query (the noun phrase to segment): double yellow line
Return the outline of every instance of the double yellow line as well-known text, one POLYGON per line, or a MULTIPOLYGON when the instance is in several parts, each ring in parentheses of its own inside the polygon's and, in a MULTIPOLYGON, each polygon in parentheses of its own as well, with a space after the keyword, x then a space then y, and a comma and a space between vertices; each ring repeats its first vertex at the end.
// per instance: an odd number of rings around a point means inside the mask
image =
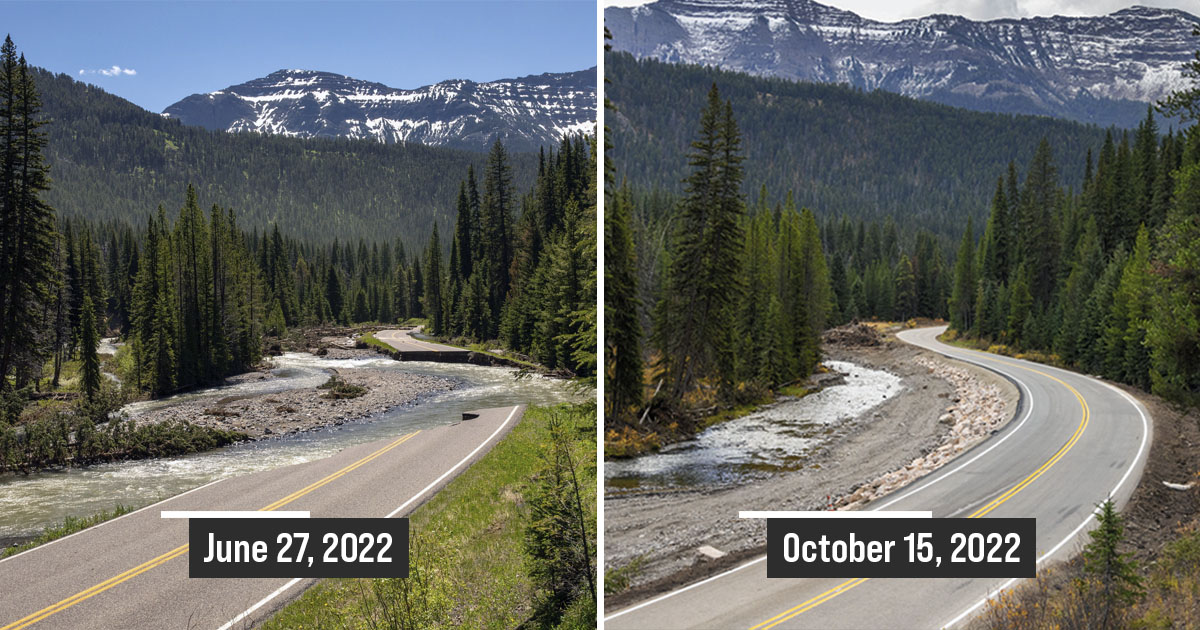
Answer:
MULTIPOLYGON (((1035 373, 1057 382, 1074 394, 1082 408, 1082 418, 1073 435, 1051 458, 1013 487, 973 513, 967 518, 979 518, 984 516, 1031 484, 1055 464, 1077 443, 1090 421, 1090 410, 1083 396, 1074 388, 1060 379, 1044 372, 1015 363, 998 359, 992 359, 998 362, 1035 373)), ((842 583, 802 603, 750 628, 750 630, 769 630, 795 617, 868 581, 871 578, 855 578, 842 583)))
MULTIPOLYGON (((0 630, 20 630, 73 606, 167 562, 188 552, 190 545, 184 544, 144 563, 16 621, 4 626, 0 630)), ((260 509, 260 511, 274 511, 324 486, 374 460, 409 440, 421 431, 417 431, 405 435, 349 465, 291 494, 260 509)))

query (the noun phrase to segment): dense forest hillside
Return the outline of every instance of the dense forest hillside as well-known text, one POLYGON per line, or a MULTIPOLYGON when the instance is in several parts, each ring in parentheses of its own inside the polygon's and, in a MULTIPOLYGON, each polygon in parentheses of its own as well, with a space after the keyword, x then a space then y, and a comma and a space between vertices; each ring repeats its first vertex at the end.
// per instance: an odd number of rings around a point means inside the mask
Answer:
MULTIPOLYGON (((979 113, 925 102, 881 91, 868 93, 848 87, 763 78, 713 69, 635 59, 627 53, 609 53, 606 58, 607 96, 617 109, 609 115, 616 182, 627 182, 635 191, 667 186, 667 192, 680 193, 688 164, 675 157, 686 152, 695 124, 685 112, 700 111, 714 82, 732 105, 744 135, 745 192, 755 192, 764 184, 778 196, 792 190, 797 207, 809 207, 822 216, 845 215, 852 219, 878 220, 890 216, 901 224, 920 225, 944 238, 961 234, 969 216, 982 225, 996 178, 1006 174, 1010 160, 1026 163, 1043 136, 1063 155, 1082 155, 1103 145, 1105 130, 1050 118, 979 113)), ((1084 175, 1084 163, 1076 160, 1062 166, 1060 183, 1078 190, 1084 175)))
MULTIPOLYGON (((64 217, 84 217, 95 220, 130 220, 141 226, 159 203, 176 206, 188 182, 194 184, 200 198, 217 200, 236 209, 242 227, 264 229, 277 222, 286 234, 314 241, 399 239, 414 251, 424 244, 436 220, 444 226, 453 222, 458 182, 444 174, 465 172, 469 165, 482 170, 485 154, 410 144, 386 145, 370 140, 303 139, 211 131, 183 125, 65 75, 34 69, 33 77, 44 103, 48 137, 47 157, 53 184, 44 199, 64 217)), ((512 154, 513 183, 522 190, 532 186, 537 170, 536 154, 512 154)))

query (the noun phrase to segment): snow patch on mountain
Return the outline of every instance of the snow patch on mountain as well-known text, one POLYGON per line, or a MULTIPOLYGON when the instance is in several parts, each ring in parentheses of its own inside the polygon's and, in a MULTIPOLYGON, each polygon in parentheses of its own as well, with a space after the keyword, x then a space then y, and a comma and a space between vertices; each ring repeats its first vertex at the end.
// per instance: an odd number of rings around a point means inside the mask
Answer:
POLYGON ((975 21, 959 16, 941 14, 893 22, 879 22, 809 0, 661 0, 633 8, 610 7, 604 12, 614 48, 669 62, 707 65, 757 75, 854 85, 868 90, 881 89, 981 110, 1052 115, 1105 124, 1130 124, 1145 114, 1145 106, 1190 83, 1182 71, 1197 45, 1190 32, 1200 18, 1180 10, 1134 7, 1099 17, 1045 17, 975 21))
POLYGON ((482 83, 455 79, 408 91, 328 72, 292 69, 277 71, 265 77, 206 94, 194 94, 168 107, 163 114, 189 124, 233 132, 254 132, 303 137, 371 138, 385 143, 408 142, 482 150, 499 138, 512 150, 525 151, 559 143, 564 132, 592 129, 596 110, 596 69, 570 73, 546 74, 482 83))

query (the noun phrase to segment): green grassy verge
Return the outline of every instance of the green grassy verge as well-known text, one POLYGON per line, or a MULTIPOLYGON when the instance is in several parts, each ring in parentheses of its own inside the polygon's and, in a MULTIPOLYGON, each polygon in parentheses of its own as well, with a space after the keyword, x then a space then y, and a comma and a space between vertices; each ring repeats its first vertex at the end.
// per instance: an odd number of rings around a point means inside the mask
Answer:
POLYGON ((79 517, 67 516, 62 522, 49 527, 32 540, 20 545, 8 547, 0 551, 0 558, 8 557, 36 547, 134 511, 133 508, 117 504, 115 508, 85 517, 79 517))
POLYGON ((358 340, 368 345, 378 347, 390 352, 395 350, 394 348, 375 337, 373 333, 368 333, 359 337, 358 340))
POLYGON ((586 594, 569 605, 561 619, 548 624, 538 617, 539 605, 552 596, 533 569, 539 562, 528 550, 534 516, 530 505, 538 502, 548 460, 555 451, 555 422, 568 438, 566 451, 576 463, 587 519, 591 567, 595 567, 596 478, 595 407, 563 406, 530 409, 508 435, 489 452, 410 516, 410 578, 401 579, 330 579, 322 581, 267 621, 265 630, 301 629, 432 628, 592 628, 595 622, 595 603, 586 594))

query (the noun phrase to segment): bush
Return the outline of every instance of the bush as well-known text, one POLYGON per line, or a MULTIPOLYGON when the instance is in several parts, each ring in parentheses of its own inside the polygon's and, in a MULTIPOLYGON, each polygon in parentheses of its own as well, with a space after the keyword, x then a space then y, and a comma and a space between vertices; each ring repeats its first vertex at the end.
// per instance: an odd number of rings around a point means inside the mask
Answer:
POLYGON ((357 398, 367 393, 367 388, 346 382, 337 375, 333 375, 325 384, 319 386, 319 389, 328 390, 320 396, 323 398, 335 400, 357 398))

